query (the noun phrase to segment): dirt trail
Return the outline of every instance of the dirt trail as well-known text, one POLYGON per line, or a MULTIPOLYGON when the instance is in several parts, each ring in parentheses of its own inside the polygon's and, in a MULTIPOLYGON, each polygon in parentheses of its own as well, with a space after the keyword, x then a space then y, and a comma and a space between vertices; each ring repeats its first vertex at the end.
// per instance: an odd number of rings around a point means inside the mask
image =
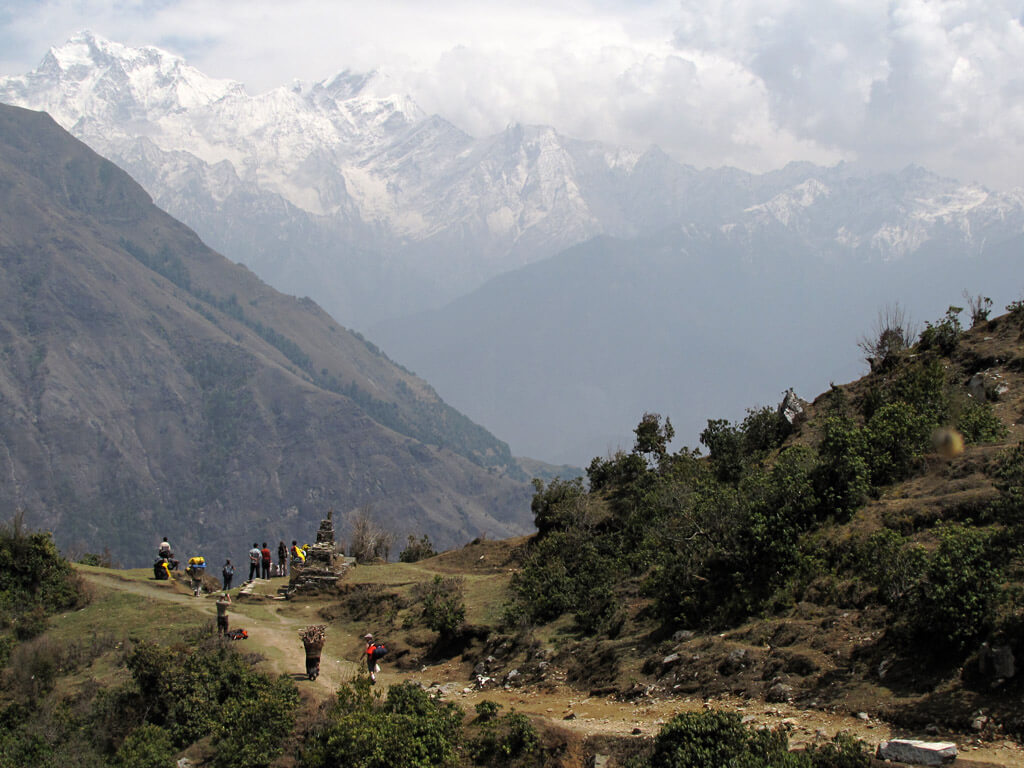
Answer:
MULTIPOLYGON (((603 697, 590 697, 563 684, 541 690, 520 688, 477 691, 470 686, 466 666, 454 661, 403 674, 385 668, 377 679, 382 688, 408 679, 440 689, 444 696, 471 712, 475 704, 486 699, 584 735, 653 736, 664 722, 680 712, 712 707, 739 711, 753 723, 788 727, 793 746, 846 732, 874 746, 884 739, 908 736, 893 733, 885 723, 848 716, 741 699, 719 698, 713 700, 644 698, 630 703, 603 697)), ((304 653, 297 631, 308 624, 321 623, 315 603, 295 603, 258 596, 235 598, 230 613, 231 627, 245 627, 250 635, 243 649, 264 656, 261 664, 269 673, 290 675, 305 693, 321 701, 361 672, 361 639, 328 634, 321 662, 320 678, 308 682, 304 673, 304 653)), ((172 602, 214 618, 216 594, 195 598, 182 585, 107 571, 82 573, 84 579, 105 589, 115 589, 157 600, 172 602)), ((960 756, 952 765, 956 768, 1019 768, 1024 765, 1024 747, 1011 741, 986 742, 959 739, 960 756)))
MULTIPOLYGON (((246 628, 249 638, 240 642, 242 650, 264 656, 263 666, 272 673, 290 675, 304 687, 309 687, 316 698, 325 698, 338 688, 342 682, 352 679, 360 671, 356 659, 362 658, 359 638, 344 638, 328 635, 321 661, 321 674, 315 682, 306 680, 304 651, 298 632, 304 626, 323 622, 316 616, 314 607, 306 605, 295 611, 286 602, 257 597, 249 599, 235 595, 229 613, 229 626, 246 628)), ((151 599, 175 603, 208 616, 212 621, 216 616, 216 593, 195 598, 180 582, 131 577, 115 572, 82 572, 83 579, 103 589, 115 589, 151 599)))

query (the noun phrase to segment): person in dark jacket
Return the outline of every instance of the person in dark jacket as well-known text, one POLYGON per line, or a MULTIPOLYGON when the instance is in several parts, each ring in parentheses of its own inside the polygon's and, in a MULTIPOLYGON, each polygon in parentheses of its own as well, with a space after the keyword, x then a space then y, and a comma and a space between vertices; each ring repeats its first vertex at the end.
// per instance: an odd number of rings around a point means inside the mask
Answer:
POLYGON ((287 569, 288 551, 283 539, 279 543, 277 550, 278 560, 278 576, 287 576, 287 569))
POLYGON ((222 569, 223 588, 226 591, 230 589, 234 573, 234 568, 229 558, 227 559, 222 569))

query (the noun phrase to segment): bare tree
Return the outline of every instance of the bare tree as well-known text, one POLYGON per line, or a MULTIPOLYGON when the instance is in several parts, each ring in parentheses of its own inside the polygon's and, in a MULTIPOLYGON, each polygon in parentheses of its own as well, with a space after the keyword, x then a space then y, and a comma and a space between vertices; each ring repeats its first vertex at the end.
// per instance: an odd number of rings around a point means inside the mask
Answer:
POLYGON ((858 344, 872 370, 884 370, 892 366, 903 352, 913 345, 918 335, 919 330, 916 325, 910 321, 905 311, 898 303, 885 306, 880 312, 869 335, 862 336, 858 344))
POLYGON ((369 504, 360 508, 349 519, 350 532, 349 543, 349 555, 355 558, 357 562, 364 563, 379 559, 387 560, 390 554, 390 550, 394 542, 394 534, 386 530, 375 522, 371 514, 372 508, 369 504))

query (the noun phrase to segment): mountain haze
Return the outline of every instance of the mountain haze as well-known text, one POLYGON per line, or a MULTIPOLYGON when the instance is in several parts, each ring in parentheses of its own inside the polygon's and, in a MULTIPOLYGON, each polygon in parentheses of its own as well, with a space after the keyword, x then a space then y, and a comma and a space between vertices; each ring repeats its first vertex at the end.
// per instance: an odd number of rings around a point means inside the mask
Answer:
POLYGON ((892 262, 831 261, 794 251, 774 254, 763 245, 738 246, 723 237, 696 238, 686 232, 643 240, 595 239, 547 260, 501 276, 443 308, 375 326, 372 337, 434 385, 444 398, 506 438, 517 452, 557 462, 585 464, 594 456, 631 448, 631 432, 647 410, 671 417, 680 442, 695 447, 708 418, 743 419, 744 407, 775 406, 789 387, 803 396, 858 377, 867 368, 857 349, 858 337, 868 335, 880 309, 899 303, 918 324, 938 319, 950 303, 964 305, 963 289, 981 287, 999 307, 1024 294, 1020 265, 1024 236, 1018 235, 978 256, 955 258, 920 252, 892 262))
POLYGON ((361 509, 396 534, 427 532, 445 547, 483 534, 506 535, 524 532, 529 526, 529 487, 504 444, 444 404, 427 384, 395 365, 370 344, 337 324, 311 300, 286 297, 206 247, 193 232, 158 209, 135 181, 64 132, 47 116, 4 105, 0 110, 0 326, 4 363, 0 377, 0 494, 7 509, 24 508, 28 523, 51 528, 60 546, 99 551, 106 547, 123 562, 144 562, 161 535, 169 535, 181 554, 202 547, 206 557, 241 556, 252 540, 308 539, 329 507, 343 518, 361 509))
POLYGON ((310 297, 432 383, 446 400, 510 442, 516 454, 576 464, 630 442, 631 430, 646 409, 668 414, 691 445, 708 413, 737 418, 737 403, 770 404, 789 386, 812 392, 861 372, 848 353, 882 307, 900 301, 918 322, 935 319, 966 290, 993 297, 997 309, 1024 292, 1015 268, 1024 231, 1024 190, 994 191, 911 166, 898 173, 871 174, 845 163, 829 168, 799 162, 760 176, 731 168, 699 169, 678 163, 655 146, 641 152, 565 137, 555 127, 512 124, 495 136, 471 137, 440 115, 428 115, 379 73, 343 72, 317 83, 299 83, 250 96, 239 82, 212 79, 159 48, 131 48, 84 32, 48 52, 33 73, 0 79, 0 100, 47 111, 71 132, 131 173, 160 206, 192 227, 205 241, 282 291, 310 297))

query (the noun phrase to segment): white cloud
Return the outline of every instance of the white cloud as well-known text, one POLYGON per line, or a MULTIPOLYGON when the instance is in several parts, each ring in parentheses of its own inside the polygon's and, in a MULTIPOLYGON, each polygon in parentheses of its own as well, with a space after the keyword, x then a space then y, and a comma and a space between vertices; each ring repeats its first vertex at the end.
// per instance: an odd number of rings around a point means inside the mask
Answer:
POLYGON ((119 0, 53 0, 12 5, 0 20, 0 72, 28 71, 49 48, 83 27, 131 45, 154 44, 173 50, 210 75, 241 80, 255 93, 296 79, 320 80, 342 69, 380 69, 430 111, 436 111, 475 135, 491 133, 513 121, 551 124, 564 134, 643 148, 654 143, 684 161, 700 166, 731 164, 762 171, 799 158, 822 162, 853 158, 877 167, 898 167, 914 161, 939 171, 1000 186, 1019 185, 1024 165, 1024 0, 719 0, 631 3, 602 0, 425 3, 409 0, 372 3, 250 0, 119 0))

